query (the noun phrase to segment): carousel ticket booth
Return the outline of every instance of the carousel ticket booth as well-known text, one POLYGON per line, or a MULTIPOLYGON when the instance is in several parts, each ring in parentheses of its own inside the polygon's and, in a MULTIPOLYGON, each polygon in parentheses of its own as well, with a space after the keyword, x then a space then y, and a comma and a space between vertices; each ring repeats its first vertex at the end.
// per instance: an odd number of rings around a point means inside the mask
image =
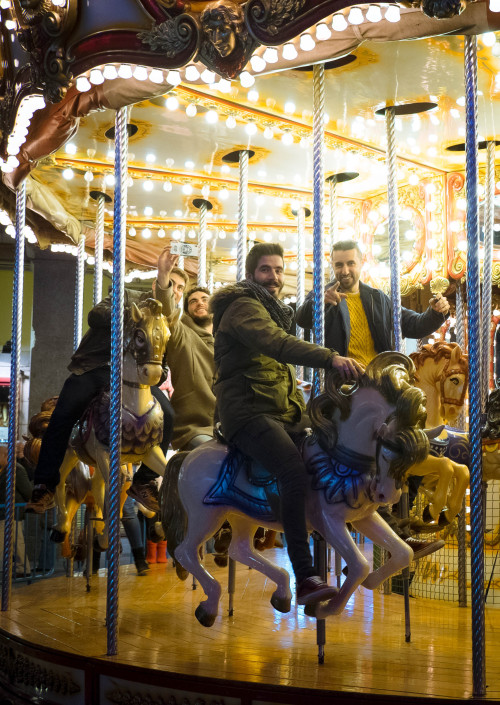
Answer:
MULTIPOLYGON (((496 0, 418 0, 414 2, 358 3, 323 0, 108 0, 0 0, 0 257, 11 278, 1 291, 12 344, 0 354, 0 444, 7 444, 0 628, 0 697, 4 703, 272 704, 283 703, 469 701, 500 700, 498 633, 500 622, 500 440, 496 333, 500 317, 500 171, 496 167, 497 126, 500 122, 500 2, 496 0), (297 310, 313 290, 312 326, 295 330, 297 337, 325 344, 324 287, 333 277, 330 254, 336 241, 354 241, 363 255, 361 281, 390 296, 390 316, 383 323, 391 333, 394 351, 370 369, 369 395, 387 393, 384 409, 394 412, 403 389, 425 399, 431 454, 415 455, 412 471, 395 481, 392 462, 374 451, 353 480, 345 458, 321 452, 306 461, 327 518, 310 518, 316 566, 337 589, 337 595, 312 610, 298 606, 289 587, 287 551, 273 547, 266 555, 274 566, 237 540, 229 550, 229 571, 205 554, 201 565, 198 548, 228 516, 241 529, 245 506, 232 503, 240 488, 215 476, 201 506, 194 509, 183 499, 187 520, 201 527, 210 501, 217 506, 198 542, 168 543, 175 556, 141 576, 120 563, 120 494, 123 453, 122 388, 148 386, 128 378, 127 346, 139 321, 160 315, 154 303, 123 321, 124 287, 148 292, 156 277, 158 256, 169 245, 192 282, 214 293, 245 278, 245 255, 255 243, 280 243, 285 255, 284 301, 297 310), (88 311, 109 293, 111 336, 109 413, 105 448, 109 472, 102 520, 107 543, 107 567, 90 580, 91 529, 86 527, 82 563, 69 559, 65 576, 33 570, 30 580, 17 581, 12 568, 20 522, 15 521, 16 441, 35 435, 27 420, 61 389, 69 359, 86 330, 88 311), (413 495, 403 491, 399 523, 420 547, 439 544, 439 550, 417 556, 374 517, 377 505, 396 502, 409 474, 422 478, 413 495), (452 307, 434 332, 422 339, 404 338, 402 309, 421 313, 442 296, 452 307), (389 383, 381 371, 391 364, 398 370, 389 383)), ((297 366, 297 381, 317 411, 352 397, 351 414, 365 389, 331 389, 320 372, 297 366)), ((203 453, 196 451, 181 463, 170 460, 171 478, 194 476, 194 491, 202 485, 203 453)), ((337 427, 351 458, 361 459, 362 423, 356 433, 337 427)), ((175 496, 162 489, 161 521, 168 535, 175 496)), ((256 526, 279 527, 263 509, 256 526)), ((409 415, 405 423, 420 438, 422 423, 409 415)), ((224 446, 208 441, 212 460, 224 446)), ((311 415, 316 440, 324 427, 311 415)))

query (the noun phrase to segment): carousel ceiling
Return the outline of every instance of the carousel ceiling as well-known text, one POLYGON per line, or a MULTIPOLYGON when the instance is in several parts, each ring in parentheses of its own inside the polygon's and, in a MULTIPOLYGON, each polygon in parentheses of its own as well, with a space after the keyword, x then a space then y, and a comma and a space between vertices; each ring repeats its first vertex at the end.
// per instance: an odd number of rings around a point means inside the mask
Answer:
MULTIPOLYGON (((330 16, 310 29, 313 45, 308 51, 301 36, 272 47, 252 45, 253 56, 239 79, 222 80, 197 59, 174 78, 175 68, 151 74, 139 100, 129 107, 127 258, 131 266, 152 267, 161 248, 172 239, 196 243, 199 214, 194 202, 201 198, 210 201, 208 265, 217 281, 234 279, 238 220, 238 162, 224 160, 226 155, 242 149, 251 150, 248 177, 248 232, 250 241, 279 241, 296 269, 297 221, 294 211, 301 205, 312 208, 312 62, 325 61, 325 177, 346 172, 356 177, 337 185, 335 238, 360 238, 368 257, 366 276, 379 284, 387 277, 386 128, 384 115, 376 112, 387 105, 420 104, 428 110, 396 116, 397 181, 399 190, 401 255, 407 293, 433 277, 462 274, 466 247, 464 224, 464 150, 465 122, 463 66, 464 36, 437 36, 404 41, 386 41, 383 30, 369 39, 353 25, 336 34, 330 16)), ((26 161, 30 170, 31 206, 76 243, 83 232, 89 254, 92 250, 97 205, 94 191, 113 195, 114 109, 102 109, 104 102, 81 111, 59 145, 53 124, 55 151, 48 156, 37 153, 36 168, 28 145, 26 161)), ((478 108, 480 140, 495 140, 500 119, 500 46, 489 22, 478 39, 478 108)), ((135 64, 128 64, 132 78, 111 78, 121 65, 116 59, 82 65, 82 76, 109 95, 140 84, 143 77, 135 64), (107 65, 107 80, 95 69, 107 65)), ((33 119, 28 133, 32 144, 43 139, 44 121, 33 119)), ((105 210, 106 248, 111 248, 113 205, 110 201, 105 210)), ((312 223, 306 220, 306 260, 312 266, 312 223)), ((422 16, 421 10, 401 10, 406 22, 422 16)), ((6 168, 3 181, 15 186, 16 169, 6 168)), ((327 183, 325 207, 326 229, 330 222, 329 187, 327 183)), ((484 183, 485 150, 480 151, 480 177, 484 183)), ((70 87, 66 99, 86 95, 70 87)), ((20 49, 12 39, 11 60, 20 49)), ((360 5, 364 13, 376 5, 360 5)), ((3 52, 7 51, 4 31, 3 52)))

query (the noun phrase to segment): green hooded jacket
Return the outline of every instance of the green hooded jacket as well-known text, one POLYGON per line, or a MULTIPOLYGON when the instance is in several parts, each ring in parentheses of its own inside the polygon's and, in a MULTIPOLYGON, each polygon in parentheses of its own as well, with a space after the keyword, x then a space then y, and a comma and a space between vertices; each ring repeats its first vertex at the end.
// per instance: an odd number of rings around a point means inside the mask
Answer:
POLYGON ((214 351, 216 374, 215 392, 217 404, 217 411, 225 438, 229 441, 239 429, 255 417, 264 414, 284 423, 298 423, 306 407, 303 396, 297 386, 294 365, 327 368, 335 351, 303 341, 288 333, 275 323, 262 303, 239 284, 222 288, 211 298, 211 309, 213 313, 215 341, 214 351))

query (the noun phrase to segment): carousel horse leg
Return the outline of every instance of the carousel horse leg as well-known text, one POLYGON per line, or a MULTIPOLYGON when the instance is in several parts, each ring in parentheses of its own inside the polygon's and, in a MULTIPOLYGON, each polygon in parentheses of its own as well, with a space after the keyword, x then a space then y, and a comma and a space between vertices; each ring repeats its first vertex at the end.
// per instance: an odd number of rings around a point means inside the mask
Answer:
MULTIPOLYGON (((340 614, 343 610, 355 589, 366 580, 370 572, 370 568, 368 562, 356 545, 347 527, 343 516, 336 519, 324 515, 321 522, 322 526, 317 525, 317 530, 321 532, 327 543, 331 545, 340 553, 348 568, 346 578, 336 595, 330 600, 306 607, 306 614, 323 620, 330 615, 340 614)), ((362 530, 360 525, 357 521, 355 526, 362 530)), ((380 523, 386 524, 380 517, 380 523)), ((411 555, 411 549, 407 549, 411 555)))
POLYGON ((353 526, 376 544, 387 551, 390 555, 389 559, 380 567, 376 570, 370 573, 362 582, 363 587, 373 590, 380 586, 384 582, 392 576, 408 566, 413 558, 413 552, 403 540, 398 537, 382 518, 376 511, 372 516, 353 522, 353 526))
POLYGON ((225 508, 211 507, 201 505, 201 511, 197 511, 196 522, 190 521, 184 538, 174 551, 176 561, 180 563, 184 569, 191 573, 199 582, 207 597, 205 601, 200 602, 194 613, 201 625, 208 627, 212 626, 218 614, 218 607, 221 594, 221 587, 219 583, 205 568, 200 562, 199 547, 219 529, 225 517, 225 508))
POLYGON ((66 452, 60 468, 60 480, 55 491, 55 498, 57 510, 57 519, 56 524, 52 528, 50 537, 53 542, 62 543, 66 535, 69 535, 71 528, 71 522, 73 517, 70 518, 67 507, 66 486, 66 481, 67 477, 76 464, 78 460, 76 453, 69 447, 66 452))
POLYGON ((451 461, 454 469, 454 476, 452 482, 453 490, 450 492, 447 503, 447 509, 444 513, 445 519, 450 523, 457 516, 461 509, 464 495, 468 486, 469 486, 470 476, 468 466, 451 461))
POLYGON ((436 483, 430 499, 429 508, 430 515, 432 519, 437 519, 447 503, 449 487, 454 475, 454 470, 452 461, 445 457, 436 457, 429 455, 426 460, 410 468, 410 474, 424 477, 432 474, 436 479, 436 483))
POLYGON ((261 552, 255 549, 253 538, 257 527, 253 521, 247 517, 231 515, 232 538, 229 550, 229 556, 235 560, 257 570, 274 582, 277 586, 271 597, 271 604, 278 611, 285 613, 290 611, 292 593, 290 589, 290 580, 288 572, 284 569, 279 567, 266 558, 261 552))

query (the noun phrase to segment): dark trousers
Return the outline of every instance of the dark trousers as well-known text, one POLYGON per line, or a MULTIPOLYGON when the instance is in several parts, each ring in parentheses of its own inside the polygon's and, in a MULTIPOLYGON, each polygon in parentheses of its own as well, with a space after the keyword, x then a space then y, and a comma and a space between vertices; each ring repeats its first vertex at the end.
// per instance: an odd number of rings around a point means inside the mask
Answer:
MULTIPOLYGON (((59 395, 58 400, 42 440, 39 459, 34 477, 34 484, 44 484, 53 492, 60 480, 59 469, 65 454, 73 426, 78 421, 93 398, 105 388, 109 386, 110 368, 106 366, 97 368, 80 375, 71 374, 65 382, 59 395)), ((162 450, 166 451, 170 442, 173 426, 173 410, 167 397, 157 388, 151 387, 152 394, 160 402, 164 415, 164 429, 163 433, 162 450)))
POLYGON ((305 498, 307 486, 307 472, 302 457, 282 424, 267 416, 259 416, 248 423, 231 438, 231 442, 246 454, 259 462, 270 472, 276 476, 280 495, 281 516, 289 555, 297 582, 315 574, 310 553, 305 512, 305 498))

